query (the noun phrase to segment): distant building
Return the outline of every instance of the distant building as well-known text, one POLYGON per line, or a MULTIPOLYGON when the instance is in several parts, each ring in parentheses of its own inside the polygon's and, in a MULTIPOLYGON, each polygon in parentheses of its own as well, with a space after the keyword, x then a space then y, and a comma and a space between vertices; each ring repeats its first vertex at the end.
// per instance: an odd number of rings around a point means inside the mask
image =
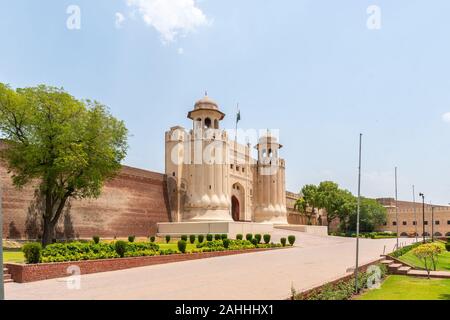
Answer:
POLYGON ((425 221, 423 218, 423 208, 421 202, 398 201, 398 220, 396 217, 396 203, 394 198, 382 198, 377 199, 387 210, 387 220, 385 224, 377 227, 377 230, 382 231, 388 231, 397 232, 397 228, 400 236, 415 236, 417 231, 418 236, 423 236, 423 227, 425 223, 425 236, 431 236, 433 233, 435 237, 450 236, 450 206, 435 205, 429 204, 425 204, 425 221))

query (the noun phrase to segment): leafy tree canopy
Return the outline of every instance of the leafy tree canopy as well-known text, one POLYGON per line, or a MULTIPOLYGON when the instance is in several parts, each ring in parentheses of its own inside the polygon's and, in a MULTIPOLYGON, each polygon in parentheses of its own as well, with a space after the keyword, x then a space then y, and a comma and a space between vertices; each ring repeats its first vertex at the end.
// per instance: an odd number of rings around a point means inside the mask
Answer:
POLYGON ((39 190, 45 201, 43 243, 51 241, 54 228, 68 199, 79 198, 98 197, 104 182, 117 174, 121 167, 121 162, 126 155, 127 145, 127 130, 123 122, 113 117, 105 106, 96 101, 87 100, 79 101, 62 89, 42 85, 34 87, 13 90, 9 86, 0 83, 0 131, 6 145, 1 152, 1 156, 11 172, 14 185, 21 187, 35 180, 39 181, 39 190))

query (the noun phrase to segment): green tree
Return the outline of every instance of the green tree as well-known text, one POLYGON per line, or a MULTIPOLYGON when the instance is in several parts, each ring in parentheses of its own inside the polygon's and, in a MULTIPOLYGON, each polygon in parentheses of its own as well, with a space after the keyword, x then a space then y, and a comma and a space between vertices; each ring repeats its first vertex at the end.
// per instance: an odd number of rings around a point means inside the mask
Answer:
POLYGON ((432 266, 435 271, 436 269, 436 265, 438 260, 439 254, 443 253, 442 252, 442 249, 438 244, 434 243, 427 243, 429 244, 424 244, 417 247, 413 249, 412 253, 419 259, 423 262, 426 270, 427 271, 428 279, 430 279, 430 273, 432 266))
POLYGON ((338 218, 339 200, 340 195, 339 188, 338 184, 334 182, 330 181, 324 181, 319 184, 317 190, 318 196, 317 194, 318 201, 317 205, 319 209, 325 209, 327 214, 327 223, 328 229, 332 221, 338 218))
POLYGON ((318 208, 320 202, 319 197, 317 186, 310 184, 303 187, 301 191, 302 197, 297 200, 293 208, 297 210, 307 218, 307 224, 309 225, 313 224, 311 220, 315 213, 316 208, 318 208))
MULTIPOLYGON (((386 221, 387 213, 386 208, 377 201, 373 199, 364 198, 361 198, 360 217, 360 231, 365 232, 370 232, 374 231, 376 226, 382 225, 386 221)), ((349 229, 353 231, 356 230, 356 218, 357 213, 356 210, 353 210, 350 215, 349 220, 349 229)))
POLYGON ((79 101, 62 89, 42 85, 34 87, 13 90, 8 86, 0 83, 0 131, 5 141, 6 147, 2 150, 0 155, 12 173, 12 179, 15 186, 19 188, 31 182, 38 182, 38 189, 44 204, 42 242, 44 246, 52 241, 56 226, 67 202, 72 198, 97 198, 105 181, 115 176, 119 171, 127 149, 127 130, 123 122, 116 119, 111 115, 105 106, 95 101, 79 101))

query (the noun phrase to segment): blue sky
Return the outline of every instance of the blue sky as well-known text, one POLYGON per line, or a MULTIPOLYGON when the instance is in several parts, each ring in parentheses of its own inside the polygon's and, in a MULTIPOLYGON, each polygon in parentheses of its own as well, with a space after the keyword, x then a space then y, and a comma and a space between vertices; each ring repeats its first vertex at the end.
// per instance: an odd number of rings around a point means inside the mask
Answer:
POLYGON ((394 196, 394 167, 399 166, 399 198, 406 200, 412 199, 411 186, 426 194, 427 201, 444 204, 450 203, 450 117, 443 116, 450 111, 450 40, 449 1, 377 0, 320 1, 278 0, 263 1, 257 0, 168 0, 160 2, 153 0, 72 0, 12 1, 0 0, 0 81, 18 87, 46 84, 63 87, 77 97, 96 99, 108 105, 114 115, 124 120, 132 135, 126 164, 162 172, 164 168, 164 131, 175 125, 191 126, 186 114, 206 90, 226 114, 222 127, 232 129, 236 103, 240 104, 242 120, 239 125, 242 129, 280 128, 280 138, 284 146, 282 154, 287 164, 287 188, 295 192, 304 184, 330 179, 355 192, 357 179, 357 149, 359 132, 364 132, 362 193, 371 197, 394 196), (66 12, 69 5, 77 5, 81 11, 80 29, 71 30, 65 25, 69 16, 66 12), (381 29, 372 30, 367 27, 369 5, 377 5, 381 11, 381 29))

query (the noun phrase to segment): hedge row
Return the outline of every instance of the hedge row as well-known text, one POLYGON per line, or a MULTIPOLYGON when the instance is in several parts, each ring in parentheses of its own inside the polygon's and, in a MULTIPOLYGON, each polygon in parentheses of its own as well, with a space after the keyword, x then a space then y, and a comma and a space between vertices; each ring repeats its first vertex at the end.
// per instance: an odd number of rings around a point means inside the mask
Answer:
MULTIPOLYGON (((352 298, 355 294, 355 280, 353 276, 352 278, 338 282, 334 284, 329 284, 322 287, 307 294, 300 293, 296 293, 294 289, 292 291, 292 299, 295 300, 348 300, 352 298)), ((376 271, 369 272, 365 271, 358 274, 358 292, 368 288, 368 284, 371 283, 372 277, 376 271)), ((387 271, 387 266, 379 264, 378 267, 380 272, 380 276, 379 280, 383 279, 386 275, 387 271)))

